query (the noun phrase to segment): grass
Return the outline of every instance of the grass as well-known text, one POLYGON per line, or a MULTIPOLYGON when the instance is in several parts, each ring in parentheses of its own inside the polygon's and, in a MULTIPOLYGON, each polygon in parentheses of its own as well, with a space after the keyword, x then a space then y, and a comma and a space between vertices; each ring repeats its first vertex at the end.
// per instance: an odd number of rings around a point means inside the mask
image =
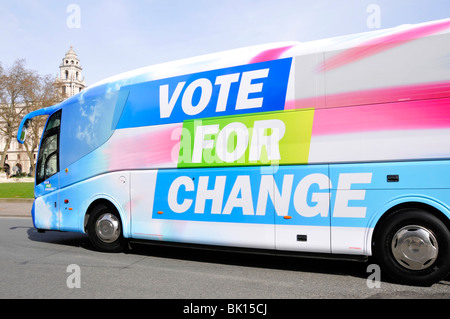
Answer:
POLYGON ((34 183, 0 183, 0 198, 21 198, 19 199, 28 198, 34 198, 34 183))

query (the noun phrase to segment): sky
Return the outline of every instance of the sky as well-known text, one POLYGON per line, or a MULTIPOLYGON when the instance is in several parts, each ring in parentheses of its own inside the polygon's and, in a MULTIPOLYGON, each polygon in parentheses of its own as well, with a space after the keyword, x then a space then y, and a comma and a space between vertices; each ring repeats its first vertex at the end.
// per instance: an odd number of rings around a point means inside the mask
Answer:
POLYGON ((253 45, 285 41, 298 41, 303 42, 393 27, 404 24, 411 24, 450 18, 450 1, 446 0, 255 0, 56 0, 0 0, 0 62, 3 67, 10 67, 16 59, 25 59, 27 67, 43 75, 57 75, 64 55, 72 45, 79 57, 87 85, 91 85, 108 77, 138 68, 159 63, 253 45))

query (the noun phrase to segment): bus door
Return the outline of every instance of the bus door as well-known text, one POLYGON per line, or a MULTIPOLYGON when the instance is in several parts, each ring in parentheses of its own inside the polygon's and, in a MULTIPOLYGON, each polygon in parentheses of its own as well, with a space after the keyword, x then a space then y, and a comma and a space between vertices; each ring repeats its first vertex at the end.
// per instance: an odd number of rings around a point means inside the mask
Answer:
MULTIPOLYGON (((277 250, 330 253, 330 191, 331 185, 328 173, 328 165, 301 165, 297 166, 284 166, 274 167, 273 197, 275 208, 275 242, 277 250)), ((270 178, 266 181, 270 184, 270 178)))
POLYGON ((55 230, 60 230, 60 218, 59 187, 59 142, 61 115, 61 109, 49 117, 42 138, 36 168, 36 178, 35 195, 36 199, 35 206, 35 211, 38 215, 34 216, 35 227, 40 229, 55 230))

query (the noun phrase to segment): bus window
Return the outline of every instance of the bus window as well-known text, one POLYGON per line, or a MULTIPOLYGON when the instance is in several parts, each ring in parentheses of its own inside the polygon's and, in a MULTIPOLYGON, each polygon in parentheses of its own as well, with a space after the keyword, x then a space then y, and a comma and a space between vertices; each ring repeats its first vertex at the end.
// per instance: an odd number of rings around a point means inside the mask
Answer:
POLYGON ((54 128, 58 128, 60 126, 61 118, 60 113, 62 112, 57 112, 54 117, 53 115, 49 120, 47 126, 45 130, 45 132, 49 131, 54 128))
POLYGON ((58 111, 50 117, 47 124, 42 141, 37 164, 36 175, 36 186, 42 182, 55 174, 59 171, 58 158, 59 160, 59 147, 58 143, 59 137, 59 132, 61 116, 61 111, 58 111))

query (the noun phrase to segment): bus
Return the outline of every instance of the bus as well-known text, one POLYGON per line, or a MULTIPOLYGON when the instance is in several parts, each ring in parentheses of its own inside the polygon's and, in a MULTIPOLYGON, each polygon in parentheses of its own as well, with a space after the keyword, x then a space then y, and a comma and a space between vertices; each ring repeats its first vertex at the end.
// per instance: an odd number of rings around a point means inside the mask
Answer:
POLYGON ((18 141, 23 144, 31 118, 38 116, 48 116, 40 144, 35 175, 35 199, 32 210, 33 226, 40 232, 50 230, 86 233, 96 250, 119 253, 131 241, 188 245, 328 258, 375 259, 383 273, 399 282, 415 285, 430 285, 446 278, 450 268, 450 19, 441 20, 304 43, 288 42, 260 45, 149 66, 104 80, 60 103, 28 114, 23 118, 18 131, 18 141))

